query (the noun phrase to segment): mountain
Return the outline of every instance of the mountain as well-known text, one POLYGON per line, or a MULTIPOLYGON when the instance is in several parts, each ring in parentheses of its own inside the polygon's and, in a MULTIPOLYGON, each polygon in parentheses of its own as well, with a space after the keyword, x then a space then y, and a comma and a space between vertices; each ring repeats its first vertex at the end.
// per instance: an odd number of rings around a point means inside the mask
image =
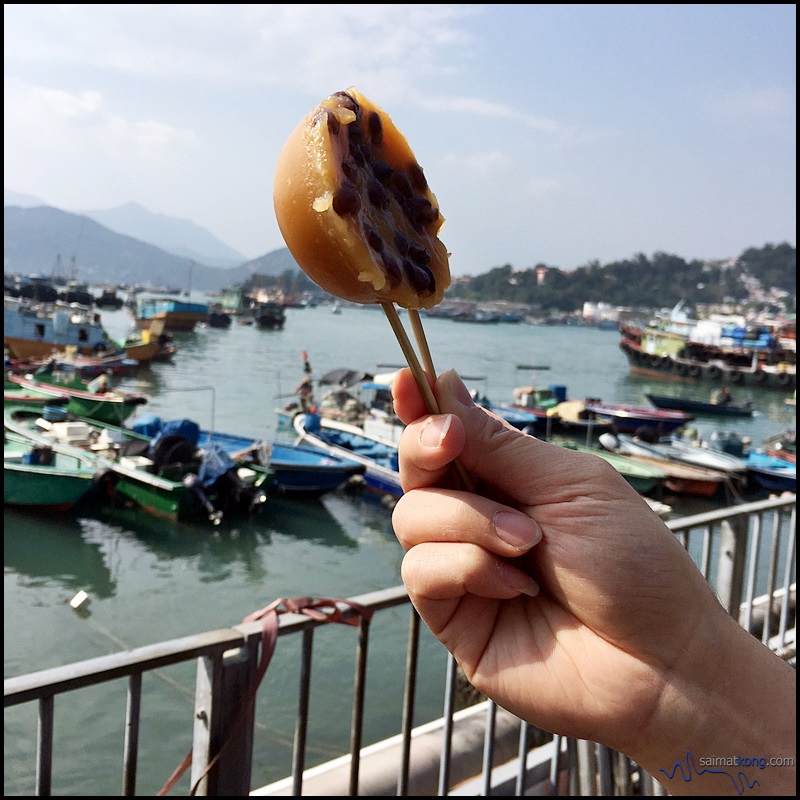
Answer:
POLYGON ((68 275, 89 283, 124 285, 134 284, 214 291, 242 282, 256 272, 269 275, 279 275, 288 270, 300 270, 287 248, 282 248, 233 269, 220 269, 197 260, 170 253, 159 247, 113 231, 88 216, 66 212, 49 206, 24 207, 4 206, 4 271, 19 274, 41 273, 50 274, 59 258, 65 263, 74 262, 76 275, 68 275))
POLYGON ((13 191, 14 190, 4 189, 4 206, 12 205, 14 206, 29 207, 45 205, 47 204, 38 197, 13 191))
POLYGON ((89 217, 112 231, 152 244, 166 251, 210 266, 225 268, 242 265, 245 261, 245 257, 213 236, 208 230, 191 221, 154 213, 135 203, 129 203, 110 209, 78 212, 89 217))

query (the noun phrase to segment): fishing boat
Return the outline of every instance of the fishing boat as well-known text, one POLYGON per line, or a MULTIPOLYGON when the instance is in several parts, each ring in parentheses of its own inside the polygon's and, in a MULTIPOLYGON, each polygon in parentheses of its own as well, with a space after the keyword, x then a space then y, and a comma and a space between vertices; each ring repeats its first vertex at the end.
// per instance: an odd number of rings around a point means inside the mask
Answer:
POLYGON ((84 417, 103 422, 122 424, 131 417, 138 407, 147 403, 147 398, 142 395, 110 388, 100 392, 94 390, 92 386, 74 377, 58 375, 54 371, 46 380, 43 376, 31 375, 7 375, 7 381, 20 387, 30 395, 39 395, 47 400, 68 398, 67 411, 79 417, 84 417))
POLYGON ((660 487, 666 478, 666 472, 657 465, 633 461, 604 449, 568 442, 559 442, 559 445, 571 450, 596 456, 604 460, 616 469, 634 489, 643 494, 655 491, 660 487))
POLYGON ((252 308, 251 313, 254 323, 258 328, 274 330, 283 328, 286 320, 286 313, 283 304, 270 300, 258 304, 252 308))
POLYGON ((796 463, 796 429, 791 429, 770 437, 763 442, 764 450, 770 455, 784 460, 794 464, 796 463))
POLYGON ((269 468, 238 463, 215 445, 202 450, 196 446, 198 428, 187 421, 165 425, 157 436, 150 437, 126 428, 74 416, 61 409, 46 409, 42 412, 19 406, 4 407, 4 420, 6 429, 47 446, 57 444, 75 455, 82 454, 94 458, 101 486, 107 496, 142 509, 154 515, 177 521, 207 520, 216 525, 229 516, 248 516, 259 510, 267 500, 266 487, 273 477, 269 468))
POLYGON ((71 452, 55 443, 44 445, 16 432, 4 431, 4 504, 38 509, 45 511, 67 511, 89 496, 97 489, 96 476, 97 460, 85 454, 71 452))
POLYGON ((139 330, 152 329, 153 323, 160 323, 160 329, 164 331, 180 331, 187 332, 195 330, 196 326, 207 321, 209 313, 209 305, 171 297, 138 295, 136 299, 135 313, 135 324, 139 330))
POLYGON ((796 492, 796 464, 757 451, 748 453, 744 460, 746 464, 750 480, 766 491, 784 492, 782 491, 796 492))
POLYGON ((611 429, 612 423, 607 419, 601 418, 591 410, 587 408, 584 401, 576 400, 565 400, 550 408, 545 413, 545 438, 549 439, 552 433, 557 432, 589 441, 611 429))
POLYGON ((741 405, 729 403, 718 403, 690 398, 647 393, 647 399, 657 408, 662 409, 683 411, 693 415, 740 417, 753 417, 753 405, 749 401, 741 405))
POLYGON ((325 389, 318 400, 314 397, 313 382, 307 373, 292 395, 293 399, 281 408, 275 409, 281 427, 291 429, 295 415, 304 412, 312 407, 324 417, 337 420, 359 427, 367 435, 394 442, 398 445, 405 426, 393 412, 391 388, 396 371, 375 375, 362 371, 346 368, 337 368, 324 373, 317 382, 318 386, 325 389))
POLYGON ((630 453, 621 453, 618 444, 618 440, 612 434, 600 437, 600 444, 609 452, 615 453, 620 457, 635 463, 656 467, 664 473, 663 488, 673 494, 712 497, 724 487, 728 486, 728 478, 722 471, 709 469, 669 459, 630 453))
POLYGON ((204 449, 214 444, 219 447, 237 462, 269 468, 274 475, 268 487, 270 494, 288 494, 321 495, 342 487, 355 477, 364 474, 366 467, 355 460, 340 457, 315 447, 305 445, 262 440, 214 431, 200 430, 197 446, 204 449))
POLYGON ((400 482, 398 448, 396 442, 376 436, 369 435, 359 426, 328 418, 317 413, 299 413, 293 417, 293 426, 298 436, 298 440, 336 456, 357 461, 366 468, 363 476, 365 488, 376 493, 399 498, 403 493, 400 482))
POLYGON ((102 326, 100 316, 89 307, 59 302, 46 303, 4 296, 4 346, 11 357, 20 360, 42 359, 56 352, 63 352, 69 349, 82 355, 94 355, 114 349, 114 344, 102 326))
POLYGON ((675 439, 662 440, 656 443, 647 442, 628 434, 619 432, 614 434, 604 433, 600 438, 600 444, 610 451, 624 454, 639 455, 660 460, 672 461, 715 470, 730 478, 731 483, 735 488, 743 487, 747 481, 747 468, 743 460, 726 453, 675 439))
POLYGON ((646 408, 623 404, 605 403, 599 400, 587 399, 584 404, 587 411, 591 412, 599 419, 608 421, 618 431, 629 433, 635 433, 645 429, 659 436, 664 436, 686 425, 694 419, 692 415, 684 411, 677 411, 646 408))
POLYGON ((657 321, 645 326, 620 325, 620 348, 628 360, 631 373, 664 380, 691 382, 705 380, 718 383, 748 385, 785 390, 796 388, 796 331, 769 325, 744 325, 737 322, 723 323, 710 320, 688 320, 680 303, 671 313, 669 319, 657 321))

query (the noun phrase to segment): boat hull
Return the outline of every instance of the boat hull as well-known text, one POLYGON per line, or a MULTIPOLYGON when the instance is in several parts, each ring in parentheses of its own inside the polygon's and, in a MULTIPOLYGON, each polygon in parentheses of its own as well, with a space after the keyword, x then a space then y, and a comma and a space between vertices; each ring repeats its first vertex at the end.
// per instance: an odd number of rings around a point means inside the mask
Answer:
POLYGON ((573 443, 565 443, 560 446, 580 452, 587 453, 601 458, 615 468, 630 485, 640 493, 645 494, 658 489, 665 479, 665 472, 657 466, 644 464, 628 460, 624 457, 600 449, 573 443))
POLYGON ((692 415, 681 411, 650 410, 628 406, 586 402, 585 408, 599 419, 604 420, 614 426, 616 430, 626 433, 635 433, 644 427, 660 436, 666 435, 684 426, 693 419, 692 415))
POLYGON ((712 416, 741 417, 753 417, 753 410, 751 406, 740 406, 728 404, 718 404, 685 398, 652 394, 646 394, 648 400, 659 409, 684 411, 691 414, 698 414, 712 416))
POLYGON ((342 458, 352 459, 365 467, 363 478, 365 489, 378 494, 399 498, 403 493, 400 482, 397 446, 394 442, 365 436, 363 431, 356 426, 311 414, 296 414, 293 420, 295 430, 302 440, 315 447, 342 458), (307 418, 312 419, 312 425, 306 425, 307 418))
POLYGON ((4 504, 50 511, 65 511, 71 509, 98 489, 95 480, 96 469, 92 459, 85 459, 50 448, 48 460, 38 453, 33 440, 6 431, 4 447, 4 504))
POLYGON ((620 326, 621 337, 619 346, 628 361, 630 372, 644 377, 688 383, 707 381, 719 384, 752 386, 790 391, 796 388, 796 352, 780 348, 760 351, 693 343, 676 334, 628 326, 620 326))
POLYGON ((66 409, 69 413, 101 422, 121 425, 133 415, 137 407, 147 402, 143 396, 117 392, 110 392, 99 394, 77 388, 73 385, 42 382, 22 376, 15 375, 7 377, 9 381, 25 390, 30 395, 43 397, 46 401, 52 399, 61 401, 66 395, 68 399, 66 409))
POLYGON ((311 446, 289 445, 276 442, 269 443, 246 437, 216 432, 201 431, 197 446, 204 447, 212 441, 221 447, 227 454, 243 457, 246 462, 268 465, 274 476, 270 482, 269 489, 271 493, 286 494, 321 495, 344 486, 350 479, 365 472, 365 466, 351 459, 346 459, 311 446))
POLYGON ((58 304, 37 306, 6 298, 4 309, 4 345, 11 357, 20 360, 31 360, 44 358, 55 352, 73 351, 81 355, 93 355, 98 352, 112 349, 112 344, 101 324, 99 315, 87 309, 58 304))
POLYGON ((5 407, 5 428, 42 444, 51 446, 55 440, 67 452, 95 459, 98 484, 106 496, 135 506, 154 515, 174 521, 192 521, 207 520, 216 525, 229 515, 252 514, 266 499, 265 488, 272 475, 268 468, 252 467, 245 469, 237 464, 228 473, 236 473, 227 481, 218 481, 210 488, 204 488, 199 476, 201 470, 192 458, 197 449, 188 441, 183 442, 183 453, 189 452, 190 457, 186 463, 177 457, 177 452, 152 452, 153 459, 142 453, 151 454, 151 437, 139 434, 132 430, 90 419, 72 417, 65 423, 40 420, 38 413, 22 407, 5 407))

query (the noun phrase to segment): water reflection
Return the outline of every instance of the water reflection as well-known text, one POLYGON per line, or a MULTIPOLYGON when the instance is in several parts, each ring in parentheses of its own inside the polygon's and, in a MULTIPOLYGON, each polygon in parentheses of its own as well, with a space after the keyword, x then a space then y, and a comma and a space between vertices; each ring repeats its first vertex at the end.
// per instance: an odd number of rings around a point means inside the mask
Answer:
POLYGON ((355 549, 359 546, 357 539, 350 535, 346 529, 321 500, 316 498, 270 498, 269 505, 262 515, 270 530, 294 537, 294 538, 339 549, 355 549))
POLYGON ((30 511, 23 512, 6 507, 4 513, 4 563, 6 570, 12 570, 24 579, 30 579, 30 586, 42 584, 59 586, 76 592, 83 589, 98 597, 108 598, 114 595, 116 586, 106 562, 101 545, 85 539, 79 518, 69 515, 48 515, 46 519, 30 511))
POLYGON ((193 561, 202 581, 207 582, 221 581, 229 577, 233 565, 240 565, 247 576, 258 580, 268 574, 259 548, 264 541, 256 536, 250 520, 240 524, 236 520, 224 521, 218 528, 202 523, 177 523, 151 515, 137 509, 118 506, 109 506, 83 518, 80 522, 87 530, 91 530, 109 546, 119 550, 126 543, 137 549, 143 548, 155 557, 155 564, 173 561, 193 561))

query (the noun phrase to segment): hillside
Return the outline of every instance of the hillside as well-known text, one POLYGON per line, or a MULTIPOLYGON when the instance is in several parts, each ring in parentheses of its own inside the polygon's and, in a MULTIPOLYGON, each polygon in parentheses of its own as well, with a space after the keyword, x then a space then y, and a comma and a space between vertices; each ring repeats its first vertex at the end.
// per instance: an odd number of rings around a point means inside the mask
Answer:
POLYGON ((51 274, 59 256, 64 265, 69 265, 74 258, 78 280, 99 284, 169 286, 185 289, 191 288, 204 291, 214 291, 243 281, 255 273, 277 276, 288 270, 299 270, 288 249, 282 248, 231 269, 214 267, 113 231, 87 216, 65 212, 49 206, 26 207, 4 206, 4 272, 24 274, 37 273, 51 274))

